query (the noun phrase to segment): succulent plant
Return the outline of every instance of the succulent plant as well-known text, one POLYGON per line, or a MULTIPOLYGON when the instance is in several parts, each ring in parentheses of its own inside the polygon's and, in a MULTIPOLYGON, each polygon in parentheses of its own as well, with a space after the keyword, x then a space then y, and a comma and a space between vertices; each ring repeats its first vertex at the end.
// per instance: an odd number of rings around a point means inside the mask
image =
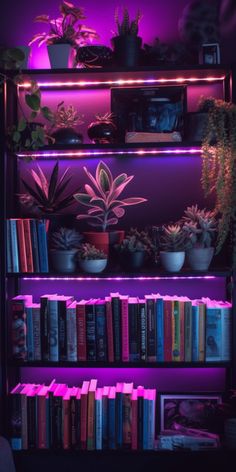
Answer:
POLYGON ((127 252, 131 253, 141 251, 146 253, 150 256, 152 252, 154 248, 154 247, 150 238, 147 231, 141 230, 143 231, 138 231, 137 228, 131 228, 129 232, 126 235, 126 236, 120 244, 115 246, 118 251, 122 253, 126 253, 127 252))
POLYGON ((180 224, 176 223, 177 224, 163 225, 162 229, 162 233, 160 237, 160 246, 164 251, 169 252, 176 252, 183 251, 185 246, 185 244, 186 234, 180 224))
POLYGON ((64 192, 71 180, 71 176, 68 177, 69 168, 67 168, 60 178, 59 175, 59 165, 57 161, 52 171, 50 178, 48 179, 39 165, 37 173, 33 168, 30 172, 34 182, 34 188, 22 178, 22 182, 28 193, 19 195, 19 199, 22 205, 35 214, 53 214, 61 211, 69 206, 73 203, 73 193, 71 190, 65 197, 64 192))
POLYGON ((214 236, 218 229, 218 223, 215 217, 215 212, 213 211, 204 209, 200 210, 196 204, 195 206, 189 207, 185 210, 185 216, 182 218, 183 222, 183 228, 187 235, 187 240, 186 247, 189 248, 193 247, 198 248, 202 248, 211 247, 214 236))
POLYGON ((89 243, 85 243, 81 245, 78 252, 78 258, 84 260, 94 260, 107 259, 107 255, 101 250, 98 249, 93 245, 89 243))
POLYGON ((106 112, 108 113, 102 114, 104 115, 99 114, 99 113, 95 115, 96 120, 100 122, 105 122, 103 121, 113 124, 115 127, 114 121, 113 121, 115 117, 116 116, 112 113, 106 112))
POLYGON ((120 9, 116 8, 115 13, 115 21, 117 28, 118 34, 119 36, 128 35, 137 36, 138 34, 139 23, 142 17, 142 15, 140 11, 138 9, 135 19, 131 21, 130 18, 129 13, 127 8, 123 8, 123 17, 121 21, 119 19, 119 10, 120 9))
POLYGON ((67 128, 74 127, 83 123, 81 116, 78 112, 73 105, 68 105, 66 108, 64 105, 64 101, 57 105, 57 109, 54 115, 54 126, 58 128, 67 128))
POLYGON ((74 229, 64 228, 66 227, 61 227, 59 230, 52 233, 50 240, 50 245, 52 249, 67 251, 73 249, 79 248, 81 241, 83 237, 74 229))
POLYGON ((108 166, 102 161, 100 161, 96 169, 96 173, 95 178, 84 166, 84 171, 91 181, 94 187, 94 190, 90 185, 86 184, 85 187, 86 193, 80 193, 74 194, 74 198, 80 203, 88 207, 88 211, 87 214, 79 214, 77 217, 78 220, 86 219, 91 226, 101 228, 104 232, 108 226, 117 224, 119 218, 123 216, 125 212, 124 207, 141 203, 148 201, 144 198, 138 197, 126 198, 122 200, 118 198, 124 189, 134 176, 127 176, 127 174, 123 173, 119 175, 114 179, 108 166))

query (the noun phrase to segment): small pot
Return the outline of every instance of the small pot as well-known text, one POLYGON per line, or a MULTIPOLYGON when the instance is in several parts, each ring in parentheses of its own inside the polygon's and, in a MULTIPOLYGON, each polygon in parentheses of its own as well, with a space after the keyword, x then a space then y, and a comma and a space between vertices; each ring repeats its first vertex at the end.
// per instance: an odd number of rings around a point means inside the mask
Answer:
POLYGON ((102 272, 105 268, 107 264, 107 257, 106 259, 102 259, 86 260, 80 259, 78 260, 79 264, 79 266, 84 272, 91 273, 98 273, 102 272))
POLYGON ((139 64, 141 51, 142 40, 140 37, 132 35, 120 35, 122 36, 117 36, 111 39, 111 42, 113 46, 115 59, 116 64, 126 67, 134 67, 139 64))
POLYGON ((210 248, 193 248, 187 251, 187 257, 188 263, 191 268, 191 269, 199 271, 207 271, 209 267, 213 257, 214 253, 214 248, 212 247, 208 247, 210 248))
POLYGON ((125 270, 130 271, 135 271, 141 269, 144 263, 145 257, 145 251, 137 251, 133 252, 125 252, 120 254, 119 258, 121 265, 125 270))
POLYGON ((73 66, 73 61, 75 53, 74 48, 69 44, 64 43, 60 43, 56 44, 52 44, 47 46, 48 53, 50 64, 52 69, 61 69, 71 67, 73 66))
POLYGON ((50 253, 51 261, 53 269, 57 272, 64 273, 71 273, 75 272, 76 268, 76 255, 78 251, 77 249, 72 249, 70 250, 66 251, 55 250, 51 250, 50 253))
POLYGON ((185 258, 185 252, 183 251, 172 252, 160 251, 160 257, 161 263, 164 269, 169 272, 179 272, 183 266, 185 258))
POLYGON ((88 130, 88 135, 92 142, 96 144, 111 144, 116 142, 117 133, 117 129, 115 124, 113 122, 106 120, 100 120, 93 122, 89 125, 88 130))
POLYGON ((79 133, 78 133, 72 128, 61 128, 53 132, 51 136, 55 139, 55 144, 62 145, 69 145, 67 146, 73 145, 77 145, 83 143, 83 135, 79 133))

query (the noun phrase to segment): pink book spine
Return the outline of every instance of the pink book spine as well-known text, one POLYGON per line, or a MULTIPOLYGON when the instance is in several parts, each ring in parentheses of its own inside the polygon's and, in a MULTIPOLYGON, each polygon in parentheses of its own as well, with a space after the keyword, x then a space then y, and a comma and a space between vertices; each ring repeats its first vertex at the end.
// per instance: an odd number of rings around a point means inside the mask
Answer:
POLYGON ((128 297, 124 297, 120 296, 121 302, 121 314, 122 334, 122 361, 124 362, 128 362, 129 360, 129 329, 128 308, 128 297))
POLYGON ((138 408, 137 393, 137 389, 134 389, 132 393, 131 400, 131 415, 132 419, 131 428, 131 449, 133 450, 137 450, 138 448, 138 408))
POLYGON ((87 359, 86 344, 86 326, 85 307, 85 303, 81 303, 76 305, 77 325, 77 345, 78 353, 77 351, 78 357, 78 361, 86 361, 87 359))
POLYGON ((106 313, 107 327, 107 331, 108 351, 108 362, 114 362, 114 350, 113 331, 113 327, 112 312, 112 308, 111 301, 110 297, 105 297, 106 307, 106 313))

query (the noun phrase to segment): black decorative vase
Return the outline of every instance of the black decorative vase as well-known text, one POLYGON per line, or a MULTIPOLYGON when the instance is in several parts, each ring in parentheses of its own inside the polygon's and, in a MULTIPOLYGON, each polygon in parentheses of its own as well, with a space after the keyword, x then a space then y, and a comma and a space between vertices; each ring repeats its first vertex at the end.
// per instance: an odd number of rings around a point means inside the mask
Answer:
POLYGON ((83 143, 83 135, 79 133, 78 133, 72 128, 61 128, 57 130, 51 135, 55 140, 55 144, 58 145, 78 145, 82 143, 83 143))
POLYGON ((90 68, 97 67, 105 67, 110 65, 113 59, 113 51, 108 47, 100 45, 87 45, 79 48, 76 55, 76 62, 90 68))
POLYGON ((121 265, 123 269, 129 272, 132 271, 137 271, 141 269, 143 267, 145 259, 145 252, 143 251, 137 251, 132 253, 128 252, 124 253, 121 254, 119 260, 121 265))
POLYGON ((116 142, 117 133, 117 129, 115 124, 113 122, 103 120, 105 121, 99 121, 93 122, 89 125, 88 130, 88 135, 92 142, 96 144, 111 144, 116 142))
POLYGON ((131 35, 126 35, 122 36, 117 36, 111 39, 114 51, 114 55, 115 63, 118 65, 126 67, 136 67, 139 63, 141 50, 142 40, 140 37, 131 35))

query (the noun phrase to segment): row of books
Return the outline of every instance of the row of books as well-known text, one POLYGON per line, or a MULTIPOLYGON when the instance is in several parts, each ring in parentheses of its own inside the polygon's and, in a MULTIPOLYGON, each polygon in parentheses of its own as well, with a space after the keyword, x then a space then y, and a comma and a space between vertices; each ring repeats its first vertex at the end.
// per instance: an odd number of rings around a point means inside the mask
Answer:
POLYGON ((45 220, 29 219, 24 219, 20 218, 16 219, 7 219, 7 271, 16 273, 23 272, 27 273, 38 272, 46 273, 49 271, 48 264, 48 252, 46 230, 46 224, 45 220))
POLYGON ((115 386, 98 387, 96 378, 91 380, 83 382, 81 387, 69 387, 65 384, 57 384, 54 379, 49 386, 19 383, 10 393, 12 417, 11 422, 11 443, 14 450, 37 448, 42 449, 52 448, 57 449, 68 449, 72 448, 85 450, 118 449, 153 449, 155 444, 156 416, 156 389, 146 389, 142 386, 134 388, 133 383, 118 382, 115 386))
POLYGON ((33 295, 18 295, 11 300, 12 326, 12 336, 13 358, 25 361, 46 361, 57 362, 64 361, 75 362, 92 361, 111 362, 208 362, 229 361, 231 356, 231 304, 227 302, 217 301, 204 298, 197 300, 191 300, 187 297, 165 296, 158 294, 147 295, 142 299, 122 295, 118 293, 112 293, 103 299, 93 299, 76 301, 73 296, 68 296, 53 294, 40 296, 40 303, 33 303, 33 295))

